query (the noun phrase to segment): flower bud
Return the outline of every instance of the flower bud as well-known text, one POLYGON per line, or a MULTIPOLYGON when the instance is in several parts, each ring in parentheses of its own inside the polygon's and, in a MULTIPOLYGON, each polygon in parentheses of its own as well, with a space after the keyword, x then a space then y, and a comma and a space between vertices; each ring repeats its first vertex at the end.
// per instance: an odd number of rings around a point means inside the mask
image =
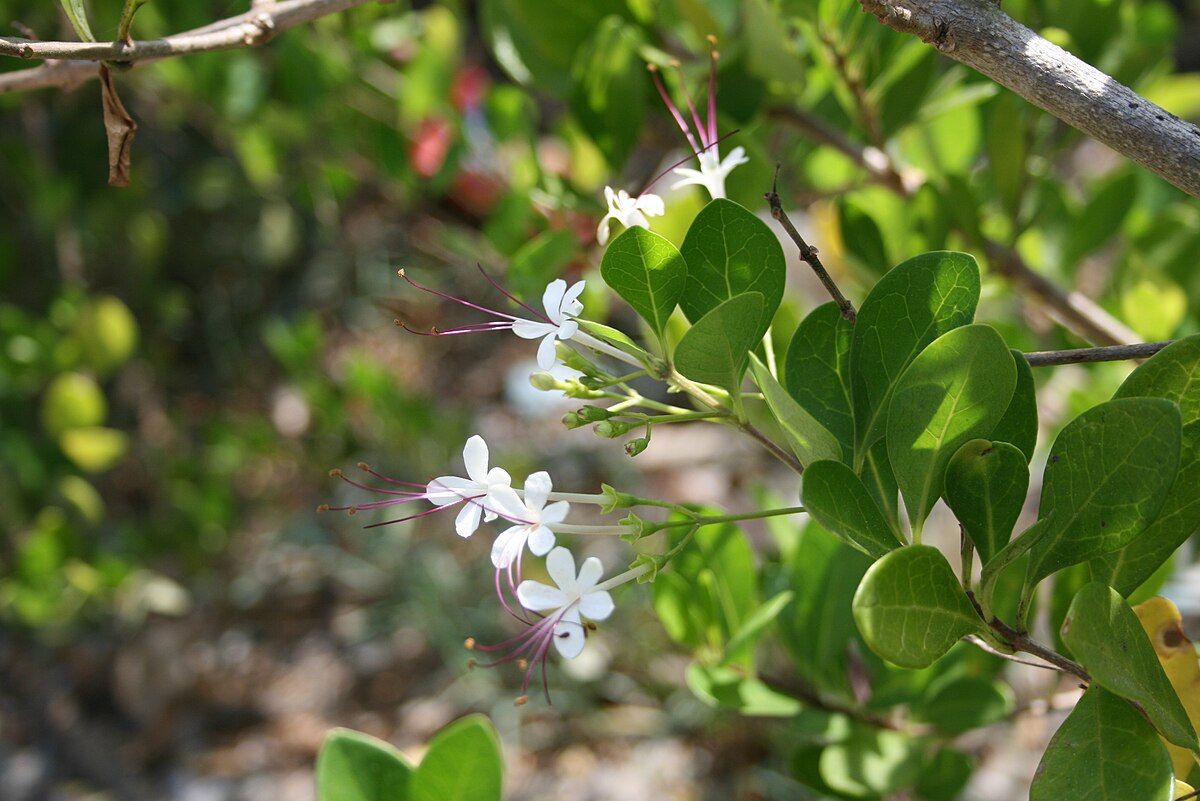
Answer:
POLYGON ((548 372, 543 372, 539 371, 531 374, 529 379, 532 386, 539 391, 548 391, 558 389, 563 389, 561 382, 548 372))
POLYGON ((649 437, 641 437, 627 442, 624 447, 626 454, 631 457, 635 457, 644 451, 649 446, 649 437))
POLYGON ((597 423, 593 429, 598 436, 606 438, 615 438, 624 434, 632 428, 632 424, 623 423, 610 420, 606 420, 597 423))
POLYGON ((597 406, 582 406, 576 413, 578 417, 589 422, 597 422, 607 420, 613 415, 608 410, 597 406))
POLYGON ((561 422, 569 431, 587 425, 592 421, 586 419, 577 412, 568 412, 563 415, 561 422))

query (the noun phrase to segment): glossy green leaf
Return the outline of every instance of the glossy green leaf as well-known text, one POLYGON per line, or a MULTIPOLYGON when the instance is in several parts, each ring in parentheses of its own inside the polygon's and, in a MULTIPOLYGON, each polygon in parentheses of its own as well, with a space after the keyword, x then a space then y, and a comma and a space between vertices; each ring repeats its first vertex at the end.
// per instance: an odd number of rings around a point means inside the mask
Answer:
POLYGON ((841 460, 843 455, 841 446, 836 437, 794 400, 763 364, 751 353, 750 368, 755 383, 763 393, 766 403, 788 440, 790 447, 802 464, 807 465, 819 460, 841 460))
POLYGON ((1036 771, 1030 791, 1030 801, 1061 801, 1068 798, 1087 799, 1091 801, 1171 801, 1173 794, 1171 763, 1165 748, 1153 729, 1127 702, 1096 685, 1087 690, 1051 740, 1036 771))
POLYGON ((63 9, 72 27, 82 42, 95 42, 96 40, 90 28, 84 0, 60 0, 63 9))
POLYGON ((918 797, 924 801, 954 801, 959 798, 971 777, 975 767, 974 760, 967 754, 952 748, 943 748, 938 751, 921 766, 920 774, 915 787, 918 797))
POLYGON ((1153 521, 1124 547, 1093 559, 1090 564, 1093 578, 1108 584, 1127 597, 1152 576, 1190 536, 1200 529, 1200 419, 1184 426, 1179 468, 1165 501, 1153 521))
POLYGON ((407 801, 413 769, 401 753, 388 743, 360 732, 339 728, 328 733, 317 757, 316 769, 317 801, 379 801, 383 799, 407 801))
POLYGON ((410 798, 414 801, 501 801, 503 793, 503 772, 504 766, 499 739, 490 721, 482 715, 469 715, 442 729, 430 740, 427 752, 413 773, 410 784, 410 798))
POLYGON ((794 698, 774 690, 757 678, 736 667, 720 665, 704 665, 693 662, 687 669, 685 677, 688 686, 698 698, 712 706, 735 710, 743 715, 766 717, 793 717, 802 710, 801 703, 794 698))
POLYGON ((1036 389, 1032 369, 1021 351, 1012 349, 1017 379, 1013 394, 1006 411, 991 433, 991 439, 998 442, 1007 442, 1021 450, 1027 463, 1032 459, 1036 443, 1039 425, 1036 396, 1036 389))
POLYGON ((886 440, 879 440, 869 451, 861 472, 861 478, 870 495, 882 512, 885 519, 895 532, 902 531, 900 516, 899 493, 897 482, 888 457, 886 440))
POLYGON ((952 252, 933 252, 914 257, 893 268, 876 284, 862 304, 854 328, 850 358, 856 441, 856 463, 861 464, 870 446, 885 434, 888 407, 894 385, 909 363, 929 344, 946 332, 971 322, 979 298, 980 284, 978 265, 971 255, 952 252))
POLYGON ((695 323, 723 303, 745 293, 760 293, 762 305, 748 335, 756 346, 768 328, 782 297, 785 278, 785 261, 781 245, 772 230, 754 214, 738 204, 726 199, 716 199, 709 203, 693 220, 681 248, 688 270, 688 279, 679 303, 688 319, 695 323))
POLYGON ((985 564, 1007 544, 1025 501, 1028 489, 1029 473, 1024 454, 1015 446, 1008 443, 977 439, 966 443, 957 451, 948 464, 945 476, 945 500, 958 519, 985 564))
POLYGON ((737 393, 748 362, 750 350, 755 347, 761 338, 761 333, 755 329, 763 306, 762 294, 749 291, 723 302, 693 324, 679 341, 674 354, 674 366, 684 376, 695 381, 721 386, 732 393, 737 393))
POLYGON ((1049 530, 1031 550, 1028 578, 1031 586, 1056 571, 1115 550, 1129 543, 1158 513, 1177 474, 1181 437, 1178 407, 1170 401, 1152 398, 1127 398, 1100 404, 1076 418, 1063 429, 1052 447, 1043 478, 1039 517, 1055 516, 1049 530))
POLYGON ((843 318, 836 303, 831 301, 812 310, 799 325, 791 340, 785 357, 783 382, 789 393, 797 402, 837 438, 847 459, 852 455, 854 438, 849 367, 849 357, 853 326, 843 318))
POLYGON ((820 776, 827 785, 838 792, 852 797, 871 796, 886 796, 912 784, 919 774, 921 741, 905 733, 856 726, 849 739, 827 746, 819 757, 820 776))
POLYGON ((1127 377, 1115 394, 1114 398, 1147 397, 1164 398, 1175 402, 1180 408, 1182 424, 1188 425, 1200 419, 1200 333, 1178 341, 1168 346, 1139 366, 1127 377))
POLYGON ((572 73, 574 85, 569 105, 575 118, 604 154, 609 164, 616 166, 624 164, 640 131, 644 113, 646 80, 642 59, 638 52, 643 42, 638 30, 614 14, 604 19, 575 57, 572 73))
POLYGON ((969 440, 988 435, 1007 410, 1016 382, 1016 371, 1011 354, 1000 335, 987 325, 967 325, 948 332, 924 348, 894 384, 887 425, 887 443, 889 459, 915 531, 919 531, 930 509, 942 494, 947 464, 958 449, 969 440))
POLYGON ((635 226, 624 231, 607 247, 601 262, 601 274, 605 282, 634 308, 661 339, 669 317, 674 310, 683 291, 687 278, 687 266, 679 250, 668 240, 643 228, 635 226))
POLYGON ((867 571, 854 597, 853 612, 858 627, 869 647, 882 657, 902 667, 925 668, 943 656, 962 636, 983 631, 983 624, 972 607, 950 565, 937 549, 927 545, 911 545, 896 550, 881 558, 867 571))
POLYGON ((933 725, 942 733, 956 735, 974 728, 986 726, 1004 719, 1015 709, 1015 701, 1012 690, 1002 682, 980 676, 962 676, 939 685, 932 693, 916 710, 919 717, 933 725))
POLYGON ((1171 685, 1137 616, 1118 592, 1099 582, 1090 582, 1075 595, 1061 628, 1062 638, 1074 656, 1090 673, 1095 683, 1122 697, 1136 702, 1161 734, 1172 743, 1191 750, 1200 750, 1200 743, 1179 697, 1171 685))
POLYGON ((862 482, 849 467, 839 461, 817 461, 808 466, 803 477, 801 491, 802 501, 808 513, 830 532, 848 544, 875 558, 881 557, 895 549, 901 544, 862 482))

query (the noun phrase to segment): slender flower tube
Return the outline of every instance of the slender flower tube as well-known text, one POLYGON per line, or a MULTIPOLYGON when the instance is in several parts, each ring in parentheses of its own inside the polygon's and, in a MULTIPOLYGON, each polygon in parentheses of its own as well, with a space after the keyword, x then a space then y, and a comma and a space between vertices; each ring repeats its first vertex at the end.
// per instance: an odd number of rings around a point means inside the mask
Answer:
POLYGON ((664 215, 665 209, 662 197, 647 192, 635 197, 631 196, 624 190, 615 191, 607 185, 604 189, 609 211, 601 220, 597 229, 597 241, 602 247, 609 240, 610 221, 616 221, 626 228, 637 226, 648 229, 650 228, 648 217, 664 215))
POLYGON ((699 170, 682 167, 673 170, 682 178, 673 185, 673 189, 693 184, 705 187, 713 199, 725 197, 725 179, 734 168, 749 161, 743 147, 735 147, 722 161, 718 151, 718 144, 716 104, 716 64, 719 54, 715 47, 716 39, 710 35, 709 40, 712 44, 706 120, 702 120, 683 81, 681 81, 691 124, 671 99, 654 64, 648 65, 657 89, 672 116, 684 134, 699 162, 699 170))
POLYGON ((413 287, 479 311, 495 316, 500 319, 444 330, 433 329, 429 332, 416 331, 401 323, 397 323, 412 333, 435 336, 474 333, 483 331, 510 330, 523 339, 542 339, 537 352, 537 361, 541 369, 550 370, 556 362, 555 345, 557 340, 568 340, 579 334, 579 325, 574 318, 582 312, 583 304, 578 300, 586 284, 582 279, 569 287, 563 279, 556 279, 548 284, 543 295, 544 314, 520 301, 496 282, 480 266, 480 271, 488 281, 510 300, 539 319, 527 319, 484 307, 416 283, 401 269, 398 274, 413 287))

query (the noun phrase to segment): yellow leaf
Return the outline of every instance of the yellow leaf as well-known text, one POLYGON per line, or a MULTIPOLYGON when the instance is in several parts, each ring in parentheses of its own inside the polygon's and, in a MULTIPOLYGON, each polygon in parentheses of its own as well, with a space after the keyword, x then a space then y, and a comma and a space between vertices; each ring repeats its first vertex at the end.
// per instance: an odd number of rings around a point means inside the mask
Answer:
MULTIPOLYGON (((1156 596, 1133 608, 1149 638, 1171 684, 1180 698, 1194 728, 1200 731, 1200 659, 1192 643, 1183 631, 1181 615, 1175 604, 1168 599, 1156 596)), ((1192 752, 1167 742, 1176 778, 1185 779, 1198 760, 1192 752)))

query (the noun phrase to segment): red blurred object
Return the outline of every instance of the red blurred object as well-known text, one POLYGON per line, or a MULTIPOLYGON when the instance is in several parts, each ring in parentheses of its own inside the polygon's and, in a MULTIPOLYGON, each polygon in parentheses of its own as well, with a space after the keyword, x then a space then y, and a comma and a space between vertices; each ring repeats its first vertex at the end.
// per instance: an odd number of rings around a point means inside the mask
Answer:
POLYGON ((409 160, 412 167, 419 176, 426 178, 436 175, 443 167, 454 138, 454 129, 449 121, 439 118, 427 118, 421 122, 416 133, 410 142, 409 160))
POLYGON ((479 106, 491 82, 490 78, 486 70, 481 65, 466 65, 456 73, 450 93, 451 100, 455 107, 461 111, 469 108, 479 106))

